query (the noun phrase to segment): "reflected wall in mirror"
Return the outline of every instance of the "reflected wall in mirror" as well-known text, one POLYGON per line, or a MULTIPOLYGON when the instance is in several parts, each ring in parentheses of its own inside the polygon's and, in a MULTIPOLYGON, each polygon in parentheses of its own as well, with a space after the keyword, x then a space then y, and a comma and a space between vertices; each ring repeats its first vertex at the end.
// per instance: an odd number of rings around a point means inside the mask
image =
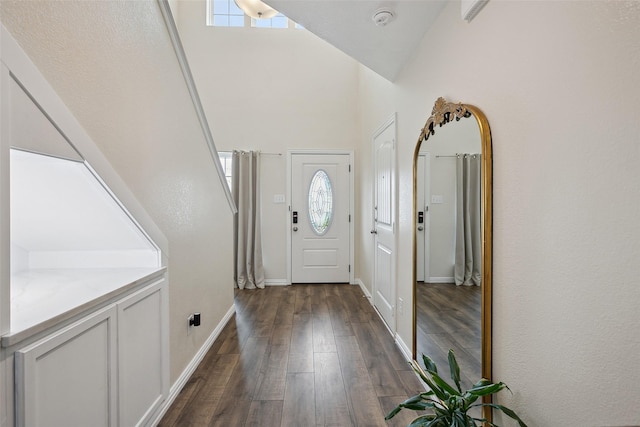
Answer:
MULTIPOLYGON (((491 137, 487 120, 480 110, 470 105, 449 103, 439 97, 421 133, 414 152, 413 221, 414 324, 413 357, 422 364, 422 354, 427 354, 448 375, 447 351, 453 349, 460 367, 462 385, 469 388, 481 377, 491 379, 491 306, 492 172, 491 137)), ((492 412, 487 409, 484 415, 489 418, 492 412)))

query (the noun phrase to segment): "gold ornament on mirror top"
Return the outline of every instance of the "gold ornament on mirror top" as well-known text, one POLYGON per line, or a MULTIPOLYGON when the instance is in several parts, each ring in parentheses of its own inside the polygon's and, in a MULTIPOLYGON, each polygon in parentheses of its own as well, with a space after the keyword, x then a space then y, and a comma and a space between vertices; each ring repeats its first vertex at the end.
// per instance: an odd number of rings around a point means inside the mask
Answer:
POLYGON ((436 101, 432 110, 432 115, 427 120, 424 127, 422 129, 418 141, 428 140, 429 137, 435 133, 434 127, 437 125, 441 126, 449 122, 453 119, 458 120, 465 117, 469 117, 471 114, 465 106, 461 103, 454 103, 448 102, 440 96, 436 101))

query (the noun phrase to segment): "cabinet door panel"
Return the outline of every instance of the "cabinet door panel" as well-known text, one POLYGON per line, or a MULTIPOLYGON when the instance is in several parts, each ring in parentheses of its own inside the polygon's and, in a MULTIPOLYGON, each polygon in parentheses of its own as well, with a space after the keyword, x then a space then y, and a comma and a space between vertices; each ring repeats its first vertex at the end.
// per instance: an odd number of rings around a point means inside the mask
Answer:
POLYGON ((166 397, 168 393, 168 352, 165 321, 167 316, 163 314, 165 303, 165 288, 162 280, 128 297, 118 304, 119 376, 119 398, 120 426, 144 425, 166 397))
POLYGON ((103 426, 108 427, 116 425, 116 409, 114 405, 116 393, 116 382, 114 366, 116 354, 115 306, 109 306, 15 353, 17 414, 17 426, 35 426, 103 426))

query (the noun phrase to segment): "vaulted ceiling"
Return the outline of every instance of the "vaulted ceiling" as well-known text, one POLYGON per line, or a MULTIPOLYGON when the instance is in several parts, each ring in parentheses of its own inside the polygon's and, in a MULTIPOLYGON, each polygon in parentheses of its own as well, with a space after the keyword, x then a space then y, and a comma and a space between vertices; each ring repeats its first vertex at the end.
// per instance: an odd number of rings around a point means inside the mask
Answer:
POLYGON ((359 0, 266 0, 265 2, 315 34, 390 81, 394 81, 398 76, 422 39, 427 29, 431 26, 447 3, 445 0, 401 0, 397 1, 359 0), (390 9, 396 17, 385 26, 377 26, 371 16, 380 8, 390 9))

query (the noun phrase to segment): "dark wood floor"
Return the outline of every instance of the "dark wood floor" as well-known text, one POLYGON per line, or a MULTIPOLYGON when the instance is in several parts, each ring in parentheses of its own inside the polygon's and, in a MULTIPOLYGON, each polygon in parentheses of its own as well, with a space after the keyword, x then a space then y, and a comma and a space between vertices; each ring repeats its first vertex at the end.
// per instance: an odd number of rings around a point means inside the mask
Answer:
POLYGON ((359 288, 345 284, 315 284, 236 291, 236 314, 226 326, 163 419, 159 426, 281 426, 292 427, 323 426, 405 426, 418 414, 404 410, 387 424, 383 416, 407 397, 423 391, 420 383, 396 346, 392 337, 359 288))
POLYGON ((461 371, 461 379, 464 385, 470 386, 481 378, 481 288, 477 286, 456 286, 452 284, 436 284, 418 282, 417 287, 417 334, 416 338, 418 359, 422 361, 421 355, 425 354, 434 360, 439 369, 448 378, 448 361, 447 354, 449 349, 453 349, 461 371))

